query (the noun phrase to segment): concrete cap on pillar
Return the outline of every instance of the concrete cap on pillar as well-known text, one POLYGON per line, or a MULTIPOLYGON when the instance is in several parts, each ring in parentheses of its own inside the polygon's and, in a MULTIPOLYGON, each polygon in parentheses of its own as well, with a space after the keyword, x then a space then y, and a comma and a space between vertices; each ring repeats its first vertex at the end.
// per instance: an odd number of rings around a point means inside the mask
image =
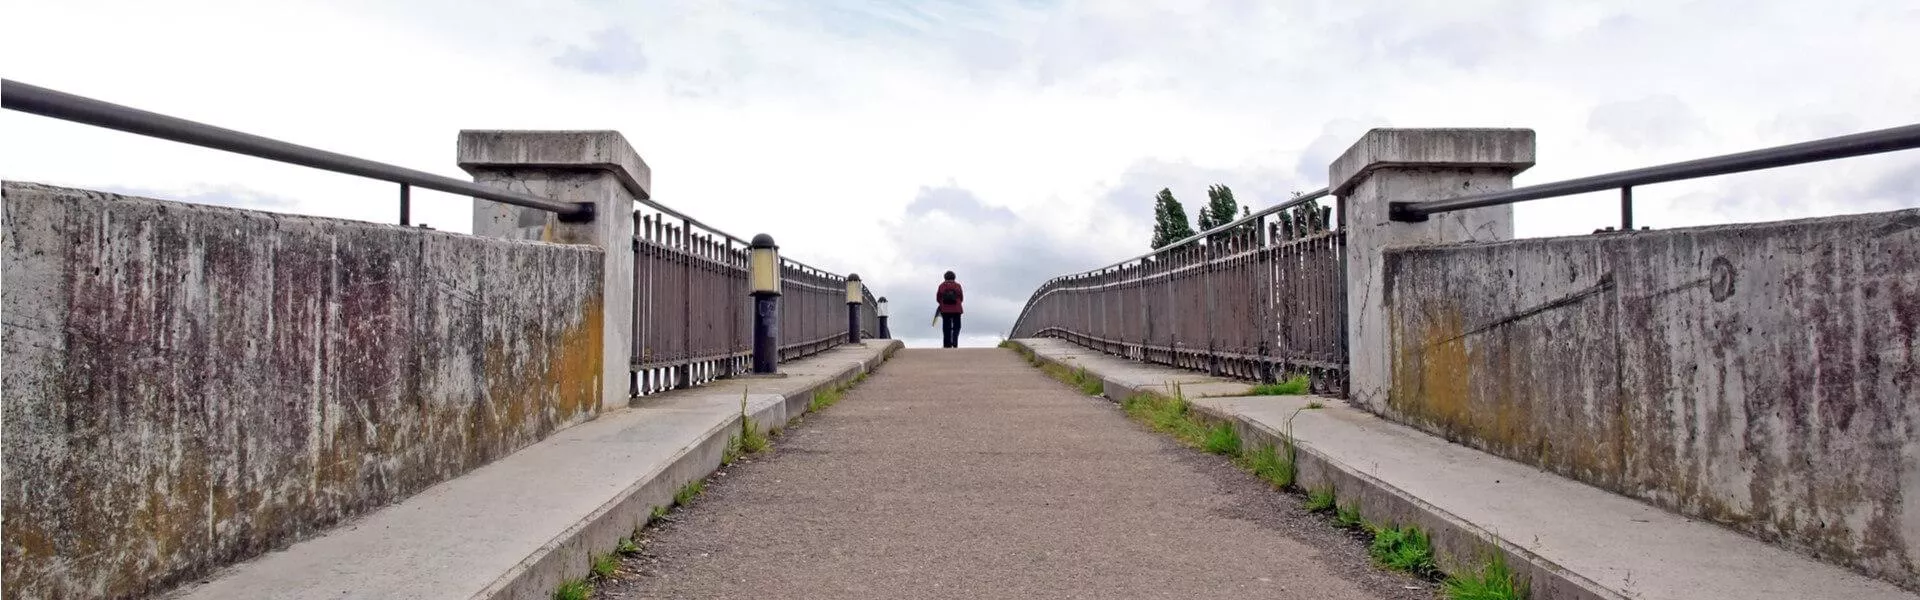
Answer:
POLYGON ((1370 172, 1380 168, 1407 168, 1436 167, 1505 169, 1515 174, 1533 166, 1535 161, 1535 132, 1530 129, 1506 128, 1412 129, 1377 128, 1369 131, 1329 166, 1329 182, 1333 195, 1344 196, 1370 172))
POLYGON ((457 164, 471 174, 504 168, 593 169, 604 170, 614 175, 629 192, 640 199, 650 199, 651 170, 619 132, 607 130, 591 131, 501 130, 462 130, 457 138, 457 164))

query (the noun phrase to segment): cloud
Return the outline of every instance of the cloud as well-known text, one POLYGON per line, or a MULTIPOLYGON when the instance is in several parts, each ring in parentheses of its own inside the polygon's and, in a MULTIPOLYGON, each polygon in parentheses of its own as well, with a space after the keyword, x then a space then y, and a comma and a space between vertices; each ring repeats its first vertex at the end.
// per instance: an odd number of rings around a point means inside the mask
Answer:
POLYGON ((1595 133, 1632 149, 1647 149, 1675 145, 1689 141, 1699 135, 1703 123, 1691 107, 1673 95, 1661 94, 1635 100, 1614 102, 1599 105, 1592 110, 1588 122, 1589 129, 1595 133))
POLYGON ((93 186, 97 190, 124 195, 253 210, 280 212, 292 212, 298 208, 298 202, 291 198, 233 185, 202 184, 181 189, 161 189, 113 185, 93 186))
POLYGON ((649 63, 642 46, 627 30, 617 27, 610 27, 592 33, 586 46, 569 45, 552 61, 554 65, 591 74, 620 76, 637 75, 647 72, 649 63))

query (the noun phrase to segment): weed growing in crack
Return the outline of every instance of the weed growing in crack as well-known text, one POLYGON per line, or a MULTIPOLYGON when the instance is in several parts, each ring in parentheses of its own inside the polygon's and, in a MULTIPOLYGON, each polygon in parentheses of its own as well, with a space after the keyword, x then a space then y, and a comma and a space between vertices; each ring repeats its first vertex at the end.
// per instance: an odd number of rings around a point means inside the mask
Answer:
POLYGON ((756 422, 751 418, 745 418, 742 422, 742 428, 739 445, 742 456, 755 454, 765 451, 770 448, 770 439, 766 434, 760 431, 756 422))
POLYGON ((622 555, 632 555, 639 553, 639 548, 634 542, 632 538, 622 538, 619 542, 616 548, 615 552, 622 555))
POLYGON ((601 579, 611 578, 614 575, 618 565, 618 561, 614 554, 606 554, 594 558, 592 564, 591 571, 594 576, 601 579))
POLYGON ((1169 434, 1188 446, 1201 446, 1208 434, 1208 429, 1190 416, 1188 403, 1178 395, 1170 397, 1149 393, 1141 393, 1131 396, 1122 402, 1123 409, 1133 418, 1158 431, 1169 434))
POLYGON ((657 521, 665 518, 670 507, 662 505, 663 506, 655 506, 652 510, 650 516, 650 521, 657 521))
POLYGON ((1369 547, 1369 555, 1378 564, 1386 568, 1423 577, 1431 577, 1439 573, 1434 562, 1432 546, 1425 532, 1413 526, 1389 526, 1373 529, 1373 539, 1369 547))
POLYGON ((814 392, 808 407, 808 412, 815 412, 829 408, 842 399, 842 390, 837 387, 831 387, 814 392))
POLYGON ((1276 395, 1299 395, 1307 393, 1310 386, 1308 377, 1303 374, 1279 382, 1254 386, 1250 391, 1251 395, 1263 396, 1276 395))
POLYGON ((1360 514, 1359 504, 1354 503, 1336 507, 1334 522, 1335 521, 1336 526, 1347 529, 1358 529, 1364 524, 1360 514))
POLYGON ((696 479, 688 483, 675 493, 674 504, 677 507, 684 508, 690 505, 704 490, 704 480, 700 480, 696 479))
POLYGON ((1477 571, 1451 577, 1445 580, 1442 587, 1443 595, 1450 600, 1525 600, 1530 595, 1528 582, 1516 576, 1506 563, 1503 555, 1495 552, 1489 561, 1477 571))
POLYGON ((1245 454, 1241 462, 1246 469, 1270 484, 1276 489, 1286 489, 1294 483, 1296 472, 1294 463, 1289 459, 1285 458, 1271 445, 1264 445, 1251 453, 1245 454))
POLYGON ((1310 490, 1306 501, 1303 506, 1308 512, 1319 513, 1330 512, 1334 510, 1337 502, 1334 488, 1329 485, 1310 490))
POLYGON ((591 593, 591 587, 583 580, 570 580, 561 584, 555 591, 552 596, 554 600, 588 600, 591 593))
POLYGON ((1220 422, 1209 429, 1202 443, 1202 449, 1210 453, 1231 456, 1239 456, 1241 448, 1241 441, 1236 430, 1230 423, 1220 422))

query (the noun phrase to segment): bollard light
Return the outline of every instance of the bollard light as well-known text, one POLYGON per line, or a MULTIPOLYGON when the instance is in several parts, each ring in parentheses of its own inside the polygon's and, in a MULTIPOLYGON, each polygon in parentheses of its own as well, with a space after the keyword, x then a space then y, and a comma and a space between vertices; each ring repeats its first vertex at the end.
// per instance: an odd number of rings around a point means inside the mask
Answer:
POLYGON ((771 236, 763 233, 755 236, 750 243, 749 267, 751 288, 754 295, 780 295, 781 281, 778 248, 771 236))
POLYGON ((778 247, 769 234, 758 234, 749 243, 749 275, 751 294, 754 299, 752 369, 755 374, 773 374, 777 372, 778 354, 778 301, 780 294, 780 264, 778 256, 778 247))
POLYGON ((859 312, 864 300, 861 281, 857 274, 849 274, 846 280, 847 290, 848 322, 848 334, 847 343, 852 344, 860 344, 859 320, 859 312))
POLYGON ((886 297, 883 296, 877 299, 876 317, 889 317, 888 305, 888 301, 886 297))
POLYGON ((889 318, 888 301, 886 297, 883 296, 877 299, 876 306, 877 335, 879 339, 891 339, 888 322, 889 318))
POLYGON ((857 274, 849 274, 846 280, 847 297, 846 302, 850 304, 859 304, 864 303, 863 290, 860 278, 857 274))

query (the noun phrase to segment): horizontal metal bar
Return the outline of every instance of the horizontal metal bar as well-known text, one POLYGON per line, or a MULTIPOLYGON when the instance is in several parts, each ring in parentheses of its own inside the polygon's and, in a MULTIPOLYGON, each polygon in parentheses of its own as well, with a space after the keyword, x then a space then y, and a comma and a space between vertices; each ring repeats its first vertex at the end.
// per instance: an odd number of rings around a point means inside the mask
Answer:
POLYGON ((0 80, 0 108, 33 114, 320 169, 485 199, 497 202, 549 211, 583 220, 592 218, 591 204, 564 202, 513 192, 434 174, 317 149, 141 110, 9 80, 0 80))
POLYGON ((1397 221, 1420 221, 1432 214, 1613 189, 1794 165, 1873 154, 1920 148, 1920 124, 1915 124, 1751 151, 1616 172, 1514 189, 1506 191, 1442 200, 1390 203, 1390 219, 1397 221))
POLYGON ((1281 203, 1252 213, 1234 221, 1201 232, 1147 253, 1113 263, 1107 266, 1080 273, 1088 274, 1142 260, 1179 248, 1218 233, 1236 228, 1250 222, 1254 222, 1268 215, 1283 211, 1329 195, 1330 188, 1322 188, 1281 203))

